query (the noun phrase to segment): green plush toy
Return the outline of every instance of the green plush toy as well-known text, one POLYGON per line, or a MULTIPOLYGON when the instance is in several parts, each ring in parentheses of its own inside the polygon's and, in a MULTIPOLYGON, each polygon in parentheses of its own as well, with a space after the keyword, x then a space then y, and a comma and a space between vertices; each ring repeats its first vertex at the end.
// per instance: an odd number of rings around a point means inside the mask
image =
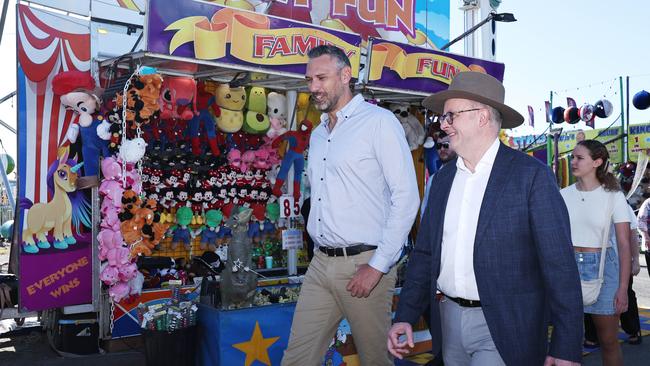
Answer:
POLYGON ((260 113, 253 111, 247 111, 245 115, 244 123, 242 129, 245 132, 252 134, 265 134, 269 130, 270 126, 270 122, 269 117, 265 114, 260 113))
POLYGON ((261 87, 250 87, 248 90, 248 99, 247 97, 246 107, 248 111, 252 111, 264 114, 267 112, 267 101, 266 92, 265 88, 261 87))

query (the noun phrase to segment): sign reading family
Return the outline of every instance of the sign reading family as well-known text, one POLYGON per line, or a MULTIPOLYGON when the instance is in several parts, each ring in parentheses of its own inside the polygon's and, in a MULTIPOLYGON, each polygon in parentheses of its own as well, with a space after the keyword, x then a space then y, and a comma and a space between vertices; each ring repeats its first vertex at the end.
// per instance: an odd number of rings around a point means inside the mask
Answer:
POLYGON ((309 50, 319 45, 332 44, 344 50, 350 59, 354 77, 358 75, 361 39, 358 35, 329 29, 326 30, 309 24, 297 22, 253 12, 221 6, 201 1, 183 2, 181 7, 170 7, 168 1, 160 0, 151 0, 148 12, 148 50, 152 52, 204 60, 247 65, 262 65, 267 69, 304 75, 309 50))
POLYGON ((422 91, 432 93, 446 89, 455 75, 461 72, 471 70, 489 74, 502 81, 504 72, 504 64, 432 50, 399 43, 376 39, 372 39, 372 45, 370 59, 370 70, 368 74, 368 83, 372 85, 402 89, 422 91))

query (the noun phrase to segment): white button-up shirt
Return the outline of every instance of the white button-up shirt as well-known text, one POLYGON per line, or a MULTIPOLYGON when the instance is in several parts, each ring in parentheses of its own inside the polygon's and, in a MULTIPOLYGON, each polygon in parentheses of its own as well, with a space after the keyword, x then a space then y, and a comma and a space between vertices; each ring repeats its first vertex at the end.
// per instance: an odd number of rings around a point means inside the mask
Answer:
POLYGON ((318 246, 343 247, 361 244, 374 245, 378 248, 368 264, 385 274, 398 259, 416 215, 419 203, 419 197, 412 157, 406 141, 404 131, 393 113, 364 101, 362 95, 357 95, 336 114, 337 121, 333 130, 328 129, 329 117, 325 112, 321 117, 321 124, 311 133, 307 171, 311 186, 311 209, 308 222, 308 232, 318 246))
POLYGON ((473 265, 473 259, 475 239, 480 210, 485 192, 491 172, 499 147, 498 137, 480 159, 473 174, 465 165, 463 159, 459 157, 456 163, 457 169, 449 195, 445 213, 441 252, 441 266, 438 281, 438 289, 449 297, 458 297, 470 300, 480 300, 473 265))

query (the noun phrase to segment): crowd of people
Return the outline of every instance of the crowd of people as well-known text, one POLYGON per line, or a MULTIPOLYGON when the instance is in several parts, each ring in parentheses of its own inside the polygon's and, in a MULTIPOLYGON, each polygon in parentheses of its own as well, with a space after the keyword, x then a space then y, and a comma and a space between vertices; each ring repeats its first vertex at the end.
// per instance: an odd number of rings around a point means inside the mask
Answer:
POLYGON ((448 89, 425 98, 423 106, 437 114, 440 130, 435 146, 442 166, 429 178, 421 203, 412 158, 400 124, 391 112, 369 103, 351 91, 351 66, 345 54, 334 46, 319 46, 310 51, 306 79, 316 107, 323 112, 320 125, 312 132, 307 173, 311 183, 311 206, 307 229, 314 242, 314 257, 306 272, 282 365, 320 365, 340 319, 348 319, 362 365, 393 365, 392 357, 403 358, 414 346, 413 327, 424 313, 429 321, 435 363, 449 365, 580 365, 583 345, 600 344, 604 365, 623 365, 617 334, 620 316, 633 344, 641 343, 632 277, 639 272, 637 227, 647 244, 650 204, 647 200, 639 210, 638 221, 610 170, 607 148, 596 140, 583 140, 574 149, 571 169, 578 182, 561 190, 551 169, 534 158, 500 143, 499 130, 519 126, 525 118, 504 103, 505 90, 501 82, 487 74, 469 71, 456 74, 448 89), (416 242, 411 254, 395 317, 390 319, 395 280, 395 266, 420 207, 421 215, 416 242))

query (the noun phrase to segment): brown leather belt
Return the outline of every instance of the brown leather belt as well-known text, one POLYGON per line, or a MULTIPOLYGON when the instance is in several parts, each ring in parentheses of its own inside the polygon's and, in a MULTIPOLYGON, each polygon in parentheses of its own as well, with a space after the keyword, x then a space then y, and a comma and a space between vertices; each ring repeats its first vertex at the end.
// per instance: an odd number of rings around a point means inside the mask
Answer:
POLYGON ((377 249, 377 246, 361 244, 359 245, 350 246, 343 248, 332 248, 321 246, 317 247, 320 251, 331 257, 344 256, 347 254, 347 256, 351 256, 359 254, 368 251, 377 249))

